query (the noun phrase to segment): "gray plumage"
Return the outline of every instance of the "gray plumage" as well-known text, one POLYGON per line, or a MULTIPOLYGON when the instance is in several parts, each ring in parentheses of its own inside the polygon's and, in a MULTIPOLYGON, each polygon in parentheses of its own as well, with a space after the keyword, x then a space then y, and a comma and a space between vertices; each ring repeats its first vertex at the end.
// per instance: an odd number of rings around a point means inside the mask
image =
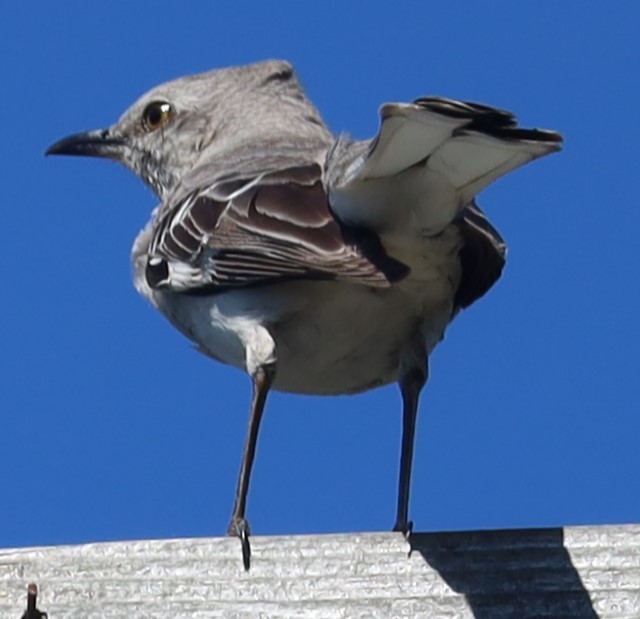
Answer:
POLYGON ((287 62, 271 61, 186 77, 159 86, 140 98, 111 128, 68 137, 52 146, 48 153, 93 155, 112 158, 126 165, 154 190, 162 201, 135 242, 132 254, 135 287, 206 355, 249 372, 254 382, 254 400, 230 531, 242 538, 245 567, 249 566, 248 525, 244 517, 249 478, 262 410, 269 388, 308 394, 356 393, 396 381, 402 390, 404 426, 396 529, 409 533, 408 500, 414 429, 419 393, 427 378, 427 357, 456 313, 485 294, 501 275, 506 245, 473 201, 478 192, 496 179, 523 164, 559 149, 561 137, 554 132, 519 128, 511 113, 478 104, 431 97, 382 106, 380 131, 372 141, 357 141, 332 135, 305 94, 287 62))

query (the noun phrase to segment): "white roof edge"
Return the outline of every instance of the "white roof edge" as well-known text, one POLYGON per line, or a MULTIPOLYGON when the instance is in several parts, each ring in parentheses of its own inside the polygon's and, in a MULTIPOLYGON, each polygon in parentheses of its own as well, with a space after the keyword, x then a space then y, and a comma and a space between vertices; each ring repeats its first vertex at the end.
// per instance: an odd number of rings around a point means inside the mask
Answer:
POLYGON ((414 534, 410 545, 399 533, 365 533, 268 537, 252 536, 253 561, 250 573, 243 572, 239 541, 232 538, 209 538, 103 542, 89 544, 0 550, 0 617, 20 619, 26 607, 26 588, 31 581, 39 585, 38 607, 53 619, 73 618, 192 617, 212 618, 301 617, 340 618, 344 617, 399 618, 407 617, 474 618, 551 616, 629 619, 640 617, 640 525, 597 526, 414 534))

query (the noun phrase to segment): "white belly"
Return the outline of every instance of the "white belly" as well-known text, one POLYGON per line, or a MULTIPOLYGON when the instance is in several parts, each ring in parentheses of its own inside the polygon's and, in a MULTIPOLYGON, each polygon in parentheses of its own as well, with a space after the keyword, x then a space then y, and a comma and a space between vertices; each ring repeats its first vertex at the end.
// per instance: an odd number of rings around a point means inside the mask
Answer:
POLYGON ((255 336, 266 330, 275 346, 276 375, 273 387, 280 391, 308 394, 353 394, 398 380, 401 354, 412 338, 423 338, 425 352, 429 353, 441 338, 452 315, 452 299, 460 277, 458 259, 435 251, 412 259, 412 274, 404 280, 387 288, 374 288, 338 281, 293 281, 256 287, 233 289, 210 296, 193 296, 150 290, 136 273, 136 285, 139 291, 207 355, 226 364, 247 370, 247 342, 256 342, 255 336))
POLYGON ((424 337, 427 352, 440 340, 451 313, 450 301, 431 307, 429 329, 420 324, 425 310, 417 306, 414 299, 399 288, 382 290, 334 282, 303 282, 227 292, 209 297, 180 297, 178 304, 176 295, 164 295, 159 308, 206 354, 224 363, 246 370, 245 334, 258 325, 265 326, 275 342, 276 354, 276 376, 273 387, 281 391, 311 394, 346 394, 359 392, 397 380, 401 353, 409 337, 424 337))

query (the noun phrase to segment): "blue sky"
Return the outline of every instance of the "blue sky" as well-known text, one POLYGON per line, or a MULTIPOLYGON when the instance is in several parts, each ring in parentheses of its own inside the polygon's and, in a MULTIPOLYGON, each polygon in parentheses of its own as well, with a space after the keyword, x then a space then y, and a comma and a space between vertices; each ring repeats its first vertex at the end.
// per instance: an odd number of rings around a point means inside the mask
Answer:
MULTIPOLYGON (((47 146, 65 134, 110 125, 137 96, 156 84, 184 74, 269 58, 288 58, 332 129, 364 138, 376 133, 380 103, 433 95, 475 100, 515 111, 523 124, 559 130, 566 138, 565 150, 507 176, 481 194, 479 202, 510 245, 509 262, 500 282, 489 295, 457 318, 431 360, 431 379, 422 397, 410 512, 418 531, 640 522, 640 417, 638 413, 640 218, 636 193, 640 48, 637 31, 639 3, 519 2, 282 3, 228 2, 156 2, 134 3, 4 2, 0 36, 2 99, 2 319, 0 323, 0 547, 121 539, 222 535, 227 528, 246 423, 251 384, 245 374, 202 357, 135 293, 129 278, 129 246, 156 203, 150 192, 124 169, 101 161, 42 157, 47 146)), ((317 398, 272 394, 264 420, 247 513, 255 534, 387 530, 393 525, 400 437, 400 407, 397 389, 391 387, 354 397, 317 398)))

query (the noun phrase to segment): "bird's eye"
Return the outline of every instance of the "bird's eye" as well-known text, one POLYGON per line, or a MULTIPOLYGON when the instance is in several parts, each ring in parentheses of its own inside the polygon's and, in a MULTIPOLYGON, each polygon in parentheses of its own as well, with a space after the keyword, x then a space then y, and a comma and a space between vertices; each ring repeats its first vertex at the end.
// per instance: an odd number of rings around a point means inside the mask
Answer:
POLYGON ((161 101, 156 101, 147 105, 142 116, 142 123, 144 128, 147 132, 151 132, 155 131, 166 124, 169 120, 172 114, 173 110, 169 103, 161 101))

